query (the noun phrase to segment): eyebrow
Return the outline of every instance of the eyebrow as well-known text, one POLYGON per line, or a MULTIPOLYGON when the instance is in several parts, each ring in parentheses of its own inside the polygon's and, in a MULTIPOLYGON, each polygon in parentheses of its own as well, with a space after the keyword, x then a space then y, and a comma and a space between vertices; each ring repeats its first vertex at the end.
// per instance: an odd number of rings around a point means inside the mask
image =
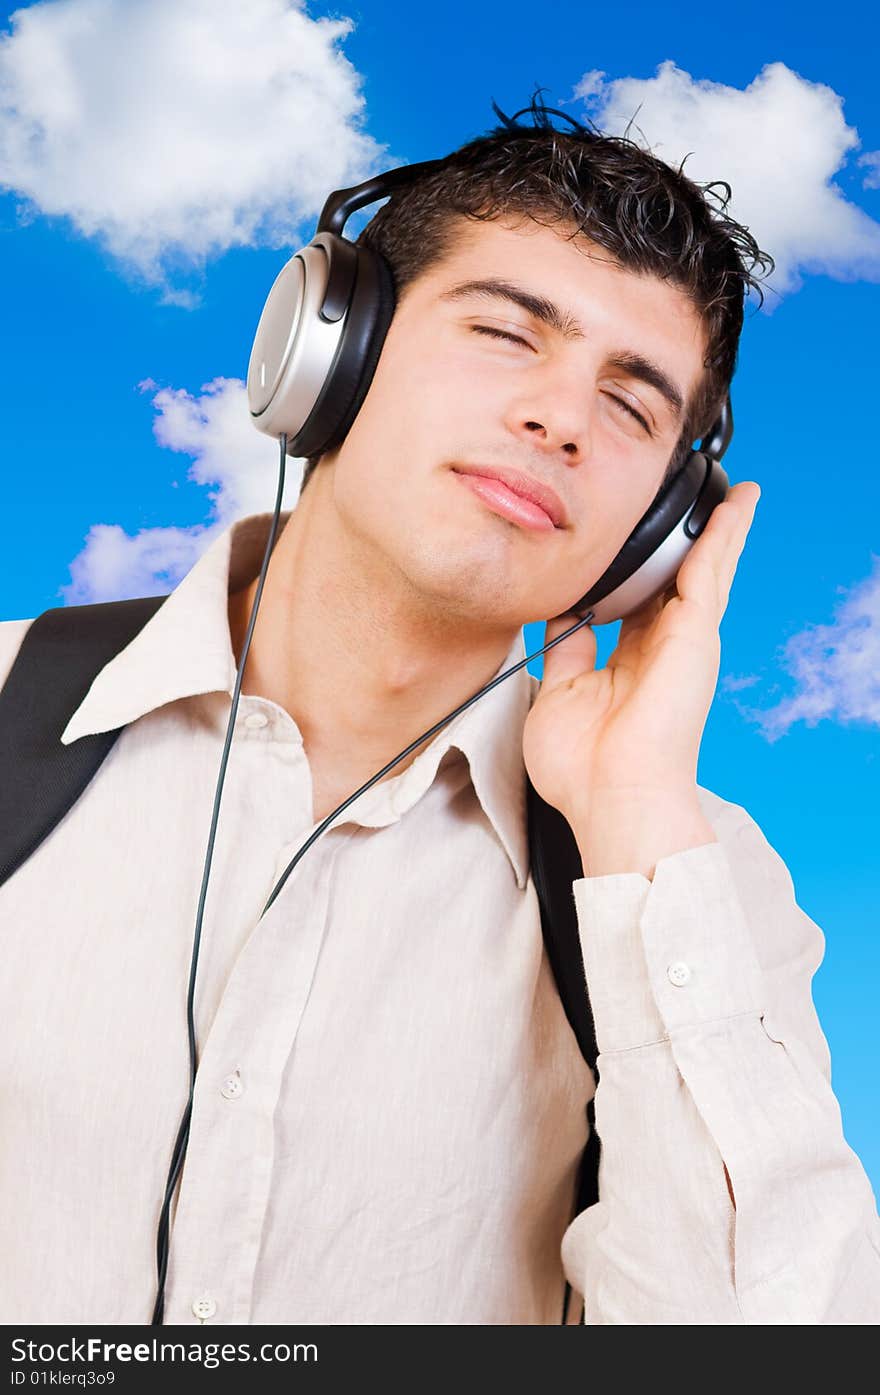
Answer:
MULTIPOLYGON (((495 278, 465 281, 456 285, 441 295, 442 300, 456 301, 470 297, 489 299, 503 299, 516 304, 568 340, 582 340, 588 337, 574 316, 563 310, 548 298, 530 291, 514 283, 495 278)), ((632 351, 621 351, 609 358, 610 365, 655 388, 673 409, 676 420, 682 417, 684 406, 683 394, 663 369, 640 353, 632 351)))

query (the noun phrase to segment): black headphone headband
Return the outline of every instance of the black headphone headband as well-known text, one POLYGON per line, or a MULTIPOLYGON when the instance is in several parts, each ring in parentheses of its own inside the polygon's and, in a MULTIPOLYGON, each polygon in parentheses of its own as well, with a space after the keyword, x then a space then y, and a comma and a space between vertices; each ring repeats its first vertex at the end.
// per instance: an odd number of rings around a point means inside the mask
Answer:
POLYGON ((328 231, 341 236, 345 224, 351 214, 362 207, 388 196, 396 190, 414 182, 425 172, 440 167, 445 161, 436 159, 398 167, 372 177, 358 185, 332 192, 325 201, 317 226, 316 232, 328 231))
POLYGON ((732 439, 734 426, 731 400, 728 392, 717 419, 700 442, 698 448, 701 453, 715 460, 720 460, 726 451, 732 439))

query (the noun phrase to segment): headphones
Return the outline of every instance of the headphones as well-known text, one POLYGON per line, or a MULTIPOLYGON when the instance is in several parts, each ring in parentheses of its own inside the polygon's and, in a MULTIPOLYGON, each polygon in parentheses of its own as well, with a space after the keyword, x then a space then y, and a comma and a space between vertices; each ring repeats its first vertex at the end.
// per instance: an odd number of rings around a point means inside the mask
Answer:
MULTIPOLYGON (((341 236, 345 223, 354 210, 386 197, 444 162, 433 160, 396 168, 353 187, 332 192, 322 209, 314 239, 290 258, 273 283, 259 321, 249 362, 247 388, 251 418, 257 429, 275 438, 286 435, 288 455, 316 456, 338 446, 350 428, 370 386, 395 307, 395 291, 390 266, 377 252, 341 236)), ((660 491, 609 567, 570 611, 582 615, 591 609, 593 625, 620 620, 672 586, 686 555, 716 507, 728 495, 729 479, 720 462, 734 431, 729 395, 715 424, 660 491)))

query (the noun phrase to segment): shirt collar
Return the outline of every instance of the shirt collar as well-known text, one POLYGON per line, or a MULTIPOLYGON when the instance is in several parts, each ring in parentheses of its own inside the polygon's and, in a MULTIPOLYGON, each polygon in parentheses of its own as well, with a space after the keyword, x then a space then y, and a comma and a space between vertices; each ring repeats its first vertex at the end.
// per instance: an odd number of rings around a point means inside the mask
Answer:
MULTIPOLYGON (((237 672, 228 623, 228 595, 246 586, 259 572, 273 515, 256 513, 238 521, 215 537, 197 562, 131 642, 101 669, 60 737, 65 746, 84 736, 119 728, 174 700, 217 691, 232 693, 237 672)), ((512 865, 520 890, 527 884, 529 865, 522 730, 539 685, 525 666, 452 720, 402 773, 374 786, 356 803, 358 821, 375 827, 401 816, 433 782, 442 758, 453 746, 466 757, 475 792, 512 865)), ((521 629, 493 678, 526 656, 521 629)), ((290 515, 289 510, 279 516, 279 536, 290 515)))

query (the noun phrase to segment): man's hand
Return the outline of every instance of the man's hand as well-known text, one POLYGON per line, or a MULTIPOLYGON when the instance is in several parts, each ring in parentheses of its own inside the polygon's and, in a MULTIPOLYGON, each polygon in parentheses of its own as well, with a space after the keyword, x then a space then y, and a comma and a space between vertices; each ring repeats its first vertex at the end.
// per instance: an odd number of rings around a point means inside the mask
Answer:
MULTIPOLYGON (((634 870, 651 878, 658 858, 715 840, 714 832, 702 813, 697 795, 696 774, 701 739, 717 682, 720 663, 720 627, 738 561, 751 525, 761 488, 754 481, 736 484, 713 513, 679 570, 675 587, 622 622, 618 643, 603 670, 595 670, 596 638, 588 625, 545 654, 543 682, 524 726, 523 753, 528 775, 539 794, 565 816, 576 837, 587 877, 634 870)), ((547 623, 547 641, 571 625, 577 616, 568 613, 547 623)))

